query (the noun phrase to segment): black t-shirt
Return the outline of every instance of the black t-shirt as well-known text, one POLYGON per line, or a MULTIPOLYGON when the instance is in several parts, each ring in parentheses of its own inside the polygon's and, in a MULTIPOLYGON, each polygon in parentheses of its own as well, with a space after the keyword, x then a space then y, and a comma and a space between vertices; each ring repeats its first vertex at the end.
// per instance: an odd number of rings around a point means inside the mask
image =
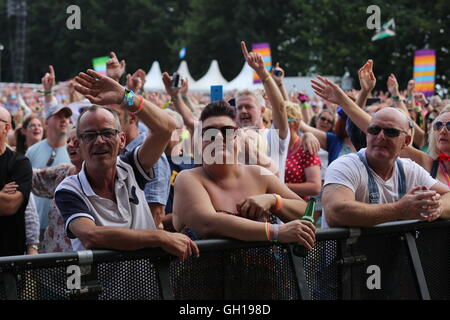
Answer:
MULTIPOLYGON (((24 201, 19 209, 15 214, 8 216, 0 215, 0 256, 21 255, 26 251, 25 236, 25 220, 24 215, 32 185, 32 168, 30 162, 26 157, 6 148, 6 150, 0 157, 0 191, 5 184, 14 181, 18 185, 18 189, 24 197, 24 201)), ((0 199, 0 208, 3 206, 0 199)))
POLYGON ((174 191, 174 182, 177 174, 183 170, 195 168, 194 159, 190 157, 187 157, 183 158, 183 163, 179 164, 174 163, 171 157, 172 156, 167 156, 167 159, 169 163, 171 171, 170 187, 170 191, 168 200, 165 209, 166 214, 171 213, 172 213, 173 209, 174 191))

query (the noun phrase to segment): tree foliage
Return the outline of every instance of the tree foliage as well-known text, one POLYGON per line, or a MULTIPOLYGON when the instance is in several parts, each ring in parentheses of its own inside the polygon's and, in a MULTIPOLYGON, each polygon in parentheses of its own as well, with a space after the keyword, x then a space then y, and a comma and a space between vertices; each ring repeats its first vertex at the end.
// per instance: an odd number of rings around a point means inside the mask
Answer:
MULTIPOLYGON (((38 82, 50 63, 54 65, 59 80, 66 79, 91 66, 92 58, 105 55, 114 50, 120 59, 127 59, 127 71, 131 72, 140 67, 147 71, 154 60, 159 61, 163 70, 173 72, 179 65, 178 52, 184 45, 188 49, 186 58, 194 78, 198 78, 205 73, 212 59, 217 59, 225 78, 231 80, 238 74, 244 62, 240 50, 239 42, 244 39, 247 43, 270 42, 273 62, 279 61, 286 69, 288 76, 312 74, 343 75, 347 69, 355 78, 358 68, 371 57, 375 62, 375 70, 380 88, 385 88, 387 76, 394 72, 403 86, 412 76, 414 50, 426 48, 437 49, 437 81, 447 86, 450 78, 450 50, 448 41, 450 30, 450 2, 446 0, 425 1, 411 0, 400 0, 393 2, 374 0, 369 3, 380 6, 382 24, 394 17, 397 28, 397 36, 372 42, 373 31, 366 28, 368 2, 360 0, 349 1, 315 0, 229 0, 225 1, 209 0, 126 0, 79 0, 75 3, 81 8, 81 30, 68 30, 66 26, 67 14, 66 9, 73 1, 28 1, 26 65, 26 81, 38 82)), ((2 79, 11 78, 8 56, 9 32, 13 28, 6 17, 6 0, 0 0, 0 41, 5 47, 2 64, 2 79)))

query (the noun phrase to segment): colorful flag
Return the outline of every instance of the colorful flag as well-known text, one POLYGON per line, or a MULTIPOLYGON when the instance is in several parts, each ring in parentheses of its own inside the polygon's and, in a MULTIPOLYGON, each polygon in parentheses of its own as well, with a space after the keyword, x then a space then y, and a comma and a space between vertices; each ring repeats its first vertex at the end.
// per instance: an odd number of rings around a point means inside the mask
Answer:
POLYGON ((181 59, 185 58, 186 54, 186 47, 184 47, 180 50, 179 55, 179 59, 181 59))
POLYGON ((416 83, 415 87, 416 91, 424 93, 424 95, 428 97, 434 95, 434 88, 436 68, 436 61, 435 50, 432 49, 416 50, 415 52, 414 63, 414 72, 413 76, 416 83))
POLYGON ((92 61, 94 70, 102 75, 106 76, 106 63, 110 58, 109 56, 106 56, 102 57, 94 58, 92 61))
MULTIPOLYGON (((259 43, 257 44, 252 44, 252 51, 256 53, 259 53, 262 57, 266 68, 270 73, 271 65, 272 67, 271 57, 271 53, 269 43, 259 43)), ((255 71, 253 74, 253 83, 256 84, 261 83, 261 80, 257 75, 255 71)))
POLYGON ((391 19, 380 28, 372 38, 371 40, 374 41, 389 37, 395 36, 395 22, 393 18, 391 19))

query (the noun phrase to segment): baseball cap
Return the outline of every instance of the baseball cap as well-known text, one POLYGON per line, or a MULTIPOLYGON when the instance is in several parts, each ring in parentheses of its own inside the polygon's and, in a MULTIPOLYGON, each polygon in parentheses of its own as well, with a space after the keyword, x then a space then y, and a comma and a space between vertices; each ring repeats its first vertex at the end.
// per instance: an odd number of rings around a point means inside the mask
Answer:
POLYGON ((45 119, 48 120, 51 116, 55 115, 63 110, 66 112, 68 117, 71 117, 72 115, 72 110, 68 107, 64 105, 60 104, 55 105, 51 106, 47 109, 47 110, 45 119))

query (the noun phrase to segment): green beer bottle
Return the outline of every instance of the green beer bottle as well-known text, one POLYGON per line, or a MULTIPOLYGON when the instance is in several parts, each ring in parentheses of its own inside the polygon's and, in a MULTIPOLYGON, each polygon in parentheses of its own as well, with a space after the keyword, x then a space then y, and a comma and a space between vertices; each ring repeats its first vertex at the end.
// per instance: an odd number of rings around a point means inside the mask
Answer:
MULTIPOLYGON (((310 222, 314 224, 314 220, 315 202, 316 202, 315 198, 311 197, 308 202, 304 215, 300 220, 305 220, 310 222)), ((294 244, 293 247, 293 252, 296 256, 300 257, 304 257, 307 256, 309 250, 307 249, 303 246, 299 244, 294 244)))

